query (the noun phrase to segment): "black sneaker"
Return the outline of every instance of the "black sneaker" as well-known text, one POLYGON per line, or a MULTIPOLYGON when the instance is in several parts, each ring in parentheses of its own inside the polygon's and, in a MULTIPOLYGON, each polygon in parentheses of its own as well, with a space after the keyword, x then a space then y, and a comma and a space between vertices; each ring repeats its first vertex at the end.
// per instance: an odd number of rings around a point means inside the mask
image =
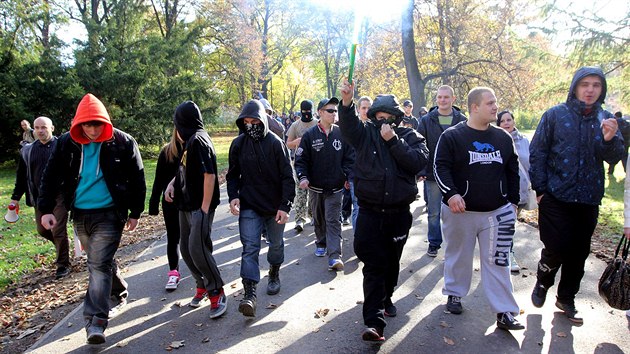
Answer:
POLYGON ((501 329, 508 330, 520 330, 525 329, 525 326, 521 324, 518 320, 515 319, 511 312, 506 312, 502 313, 497 313, 497 327, 501 329))
POLYGON ((577 316, 578 311, 576 309, 574 303, 561 303, 560 301, 556 301, 555 305, 558 309, 562 310, 570 321, 575 323, 578 324, 583 324, 583 318, 577 316))
POLYGON ((448 312, 452 313, 453 314, 460 314, 463 312, 463 308, 461 304, 461 297, 448 295, 448 298, 446 307, 448 312))
POLYGON ((392 303, 391 298, 387 298, 384 303, 384 316, 389 317, 396 317, 397 313, 397 309, 395 305, 392 303))
POLYGON ((383 335, 383 329, 375 327, 368 327, 363 331, 362 335, 362 339, 365 341, 381 342, 385 341, 385 337, 383 335))
POLYGON ((438 253, 438 247, 430 245, 427 251, 427 255, 430 257, 437 257, 438 253))
POLYGON ((56 279, 60 279, 70 274, 70 270, 71 271, 69 267, 61 266, 59 266, 56 271, 55 278, 56 279))
POLYGON ((545 302, 548 289, 543 286, 539 281, 537 281, 533 290, 531 297, 532 302, 535 307, 540 308, 543 306, 545 302))

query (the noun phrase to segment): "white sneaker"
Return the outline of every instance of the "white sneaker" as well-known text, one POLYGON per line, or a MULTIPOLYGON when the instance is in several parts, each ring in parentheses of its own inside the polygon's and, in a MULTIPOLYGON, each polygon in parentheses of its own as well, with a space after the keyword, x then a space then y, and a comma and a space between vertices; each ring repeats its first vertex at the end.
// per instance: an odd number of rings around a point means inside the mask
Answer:
POLYGON ((509 258, 510 262, 510 268, 511 272, 517 273, 520 272, 520 267, 515 259, 514 254, 514 252, 510 252, 509 258))
POLYGON ((176 290, 180 281, 180 275, 178 271, 176 270, 172 270, 168 272, 168 280, 165 286, 165 290, 171 291, 176 290))

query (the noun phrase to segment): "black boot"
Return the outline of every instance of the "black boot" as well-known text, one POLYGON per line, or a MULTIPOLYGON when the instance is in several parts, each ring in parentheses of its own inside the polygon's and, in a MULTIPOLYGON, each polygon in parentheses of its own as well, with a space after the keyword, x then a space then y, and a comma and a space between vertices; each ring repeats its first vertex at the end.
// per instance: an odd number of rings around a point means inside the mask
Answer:
POLYGON ((279 273, 280 265, 271 265, 270 267, 268 279, 267 292, 268 295, 274 295, 279 293, 281 286, 280 280, 279 277, 279 273))
POLYGON ((245 293, 243 298, 240 302, 239 306, 239 310, 244 316, 251 317, 255 317, 256 309, 256 289, 257 283, 251 280, 245 279, 244 278, 243 283, 245 293))

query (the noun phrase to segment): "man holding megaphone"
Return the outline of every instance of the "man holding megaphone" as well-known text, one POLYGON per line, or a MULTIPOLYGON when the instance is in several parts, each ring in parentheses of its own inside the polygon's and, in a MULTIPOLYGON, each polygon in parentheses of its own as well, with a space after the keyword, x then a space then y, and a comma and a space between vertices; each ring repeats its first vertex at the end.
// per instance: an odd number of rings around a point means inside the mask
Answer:
POLYGON ((26 192, 26 205, 34 207, 38 234, 52 242, 55 246, 57 256, 56 261, 57 268, 55 276, 57 280, 70 274, 69 243, 66 226, 68 217, 68 212, 64 205, 61 194, 57 196, 56 203, 53 213, 58 223, 49 230, 45 229, 40 222, 42 215, 36 204, 39 193, 40 180, 49 158, 57 142, 57 138, 53 136, 54 127, 50 118, 44 117, 38 117, 34 122, 34 132, 37 139, 33 143, 25 145, 20 152, 20 158, 17 171, 15 185, 11 198, 8 216, 4 218, 7 222, 17 222, 17 210, 19 210, 19 201, 26 192))

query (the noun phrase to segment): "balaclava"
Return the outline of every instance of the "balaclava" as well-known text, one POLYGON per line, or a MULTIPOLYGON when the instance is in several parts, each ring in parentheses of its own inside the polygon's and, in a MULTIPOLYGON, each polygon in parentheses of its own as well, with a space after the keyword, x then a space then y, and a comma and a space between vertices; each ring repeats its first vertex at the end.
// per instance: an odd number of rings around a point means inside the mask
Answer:
POLYGON ((313 106, 313 102, 309 100, 305 100, 301 102, 301 120, 304 122, 310 122, 313 118, 313 112, 312 114, 313 106))

